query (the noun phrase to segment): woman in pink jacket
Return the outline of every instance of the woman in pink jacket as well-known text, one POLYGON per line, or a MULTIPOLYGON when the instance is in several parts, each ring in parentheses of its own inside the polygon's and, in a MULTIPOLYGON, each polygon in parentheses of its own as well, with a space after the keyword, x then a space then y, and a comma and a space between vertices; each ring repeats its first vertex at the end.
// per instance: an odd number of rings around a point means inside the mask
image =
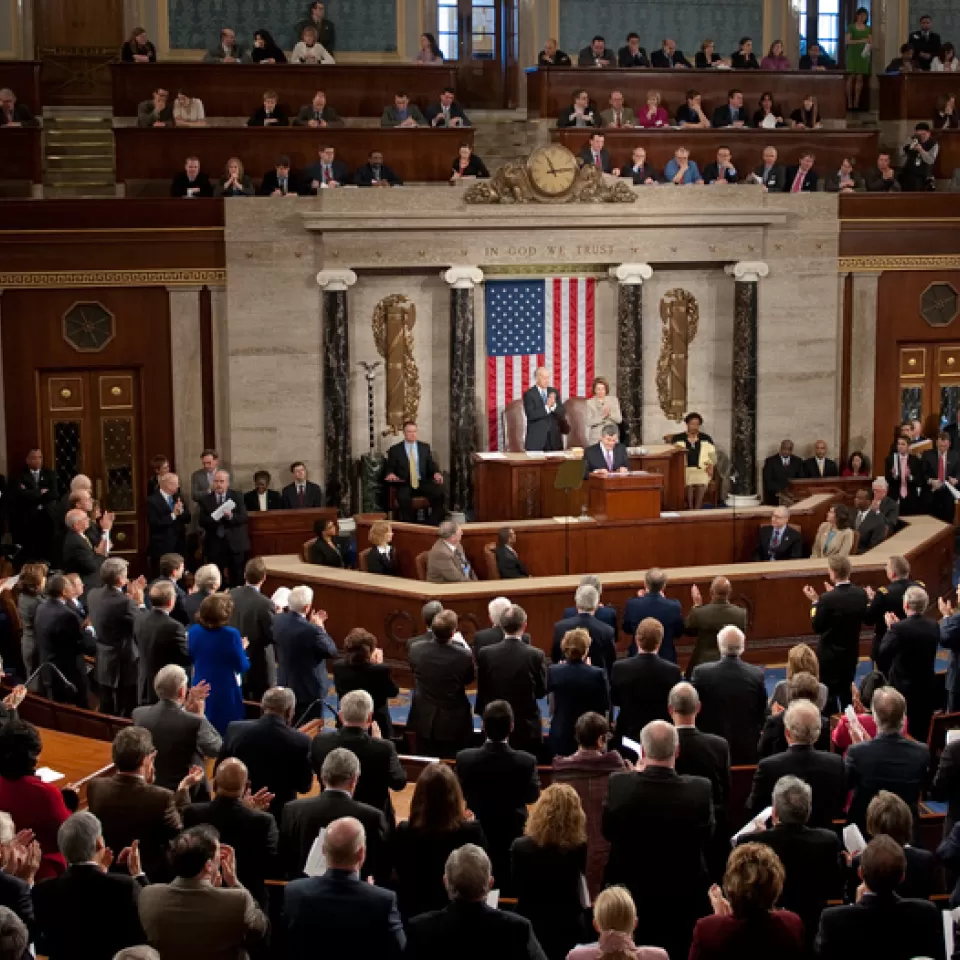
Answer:
POLYGON ((636 908, 630 893, 624 886, 613 886, 601 891, 594 904, 594 926, 600 936, 596 944, 577 946, 567 954, 567 960, 670 960, 666 951, 658 947, 639 947, 634 944, 633 933, 637 923, 636 908))

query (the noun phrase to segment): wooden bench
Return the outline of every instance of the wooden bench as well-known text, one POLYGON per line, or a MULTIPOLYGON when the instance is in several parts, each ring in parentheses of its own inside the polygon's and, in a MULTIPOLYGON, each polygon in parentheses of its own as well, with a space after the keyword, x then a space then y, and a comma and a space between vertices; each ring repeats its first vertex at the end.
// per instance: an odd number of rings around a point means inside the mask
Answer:
POLYGON ((42 130, 38 127, 23 127, 25 128, 4 129, 0 134, 0 182, 15 182, 23 185, 24 192, 29 195, 31 185, 41 184, 43 179, 42 154, 42 130))
POLYGON ((932 119, 939 97, 960 92, 957 75, 952 73, 936 73, 925 71, 911 73, 879 76, 879 120, 884 121, 905 120, 916 121, 932 119))

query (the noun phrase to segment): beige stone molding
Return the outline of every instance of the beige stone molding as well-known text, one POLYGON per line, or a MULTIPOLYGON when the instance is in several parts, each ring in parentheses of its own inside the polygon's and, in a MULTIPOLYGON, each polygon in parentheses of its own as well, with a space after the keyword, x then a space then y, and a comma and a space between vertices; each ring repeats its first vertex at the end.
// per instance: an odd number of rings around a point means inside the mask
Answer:
POLYGON ((482 282, 484 274, 478 267, 466 266, 455 266, 441 272, 440 277, 454 289, 471 289, 482 282))
POLYGON ((623 263, 617 266, 609 268, 609 275, 614 278, 622 285, 640 285, 652 277, 653 269, 648 263, 623 263))
POLYGON ((345 269, 333 269, 319 271, 316 276, 317 284, 326 292, 339 292, 346 291, 357 282, 357 275, 353 270, 345 269))
POLYGON ((194 286, 226 286, 227 276, 225 269, 172 269, 168 270, 115 270, 0 272, 0 288, 50 288, 159 286, 180 288, 194 286))
POLYGON ((769 273, 769 268, 768 264, 762 261, 740 261, 736 263, 725 266, 725 272, 734 277, 736 281, 755 283, 761 279, 767 277, 769 273))

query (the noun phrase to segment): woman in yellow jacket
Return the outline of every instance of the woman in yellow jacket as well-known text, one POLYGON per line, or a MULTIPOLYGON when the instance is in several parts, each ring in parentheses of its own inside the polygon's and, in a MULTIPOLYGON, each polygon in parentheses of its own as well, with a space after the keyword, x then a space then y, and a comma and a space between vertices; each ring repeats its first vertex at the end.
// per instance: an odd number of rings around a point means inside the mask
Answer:
POLYGON ((811 554, 811 558, 825 558, 833 556, 849 556, 852 551, 855 538, 855 532, 850 525, 850 515, 848 510, 843 504, 836 504, 830 508, 825 521, 819 526, 811 554))

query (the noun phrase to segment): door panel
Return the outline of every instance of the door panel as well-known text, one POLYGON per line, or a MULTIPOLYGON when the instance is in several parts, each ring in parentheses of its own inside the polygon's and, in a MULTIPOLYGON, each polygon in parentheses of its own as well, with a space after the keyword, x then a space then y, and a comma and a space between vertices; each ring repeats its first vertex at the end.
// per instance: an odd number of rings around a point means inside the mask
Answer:
POLYGON ((909 344, 901 345, 899 353, 899 416, 901 421, 916 418, 923 422, 925 436, 933 438, 937 432, 950 423, 956 423, 960 402, 960 342, 909 344))
POLYGON ((458 100, 482 108, 502 108, 515 98, 515 92, 506 89, 507 45, 506 9, 511 0, 437 0, 438 43, 446 60, 458 62, 458 100))

